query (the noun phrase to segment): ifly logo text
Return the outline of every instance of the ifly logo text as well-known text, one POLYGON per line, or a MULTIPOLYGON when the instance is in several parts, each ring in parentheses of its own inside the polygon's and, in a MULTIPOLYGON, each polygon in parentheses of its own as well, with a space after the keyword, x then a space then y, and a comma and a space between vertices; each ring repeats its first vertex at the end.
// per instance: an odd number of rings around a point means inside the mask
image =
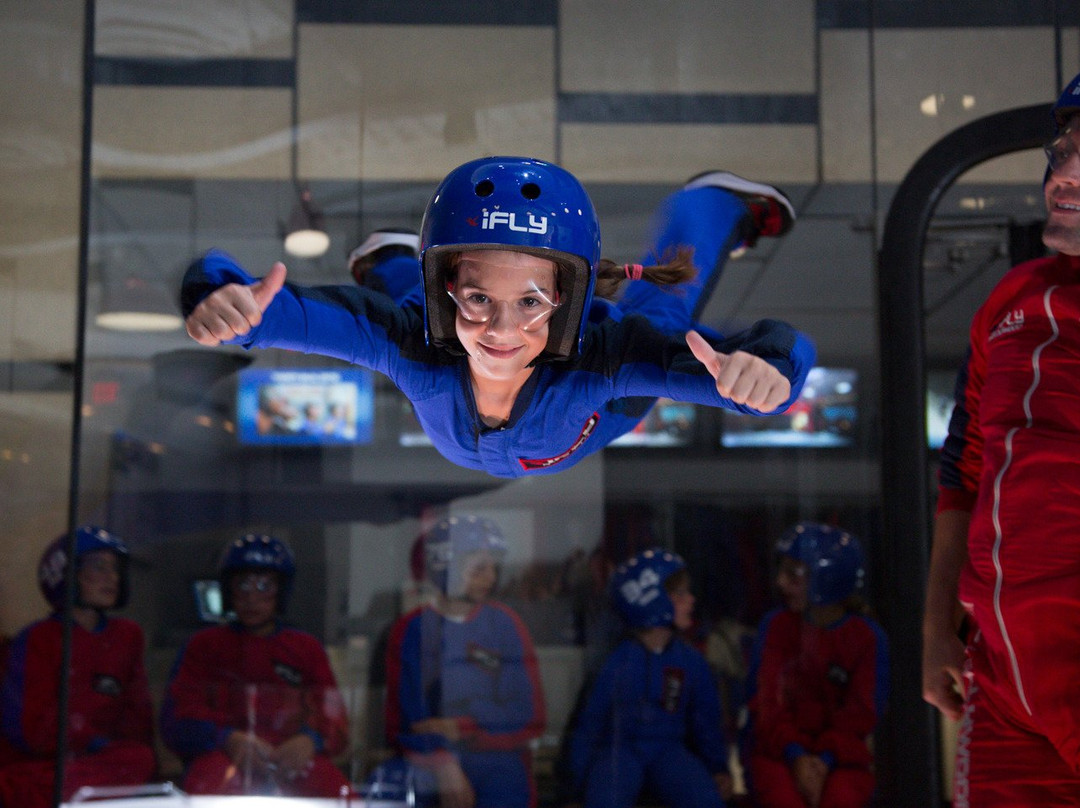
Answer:
POLYGON ((482 216, 481 229, 490 230, 505 227, 512 231, 543 235, 548 232, 548 218, 544 216, 536 216, 531 213, 527 214, 527 223, 519 223, 517 214, 513 212, 499 211, 500 210, 489 211, 485 209, 482 216))

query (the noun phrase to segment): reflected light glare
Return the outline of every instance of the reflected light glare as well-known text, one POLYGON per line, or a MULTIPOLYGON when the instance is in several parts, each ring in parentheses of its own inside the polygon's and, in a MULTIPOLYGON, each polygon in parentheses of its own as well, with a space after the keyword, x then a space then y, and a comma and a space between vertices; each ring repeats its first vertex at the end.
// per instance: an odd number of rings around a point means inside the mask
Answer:
POLYGON ((177 330, 183 326, 183 320, 179 315, 134 311, 117 311, 115 312, 103 312, 95 316, 95 322, 98 327, 111 330, 131 332, 161 332, 177 330))
POLYGON ((284 248, 287 253, 299 257, 317 257, 323 255, 328 249, 330 240, 328 234, 322 231, 311 229, 305 229, 292 232, 287 235, 284 242, 284 248))
POLYGON ((852 386, 850 382, 842 381, 838 382, 835 388, 836 393, 842 395, 846 395, 852 392, 852 386))
POLYGON ((938 115, 939 100, 939 96, 935 94, 931 94, 922 100, 919 105, 921 113, 928 117, 934 117, 938 115))
POLYGON ((963 95, 962 97, 961 104, 963 109, 968 110, 972 109, 976 106, 976 101, 975 96, 971 95, 963 95))

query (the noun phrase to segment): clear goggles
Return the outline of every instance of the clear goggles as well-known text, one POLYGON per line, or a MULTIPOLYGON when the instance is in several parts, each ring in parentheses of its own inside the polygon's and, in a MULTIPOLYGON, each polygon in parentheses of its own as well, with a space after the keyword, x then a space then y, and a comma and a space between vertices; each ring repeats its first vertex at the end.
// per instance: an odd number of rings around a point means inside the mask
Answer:
POLYGON ((1075 139, 1077 132, 1072 128, 1067 128, 1043 147, 1051 171, 1055 172, 1063 169, 1073 156, 1079 152, 1075 139))
POLYGON ((472 290, 457 290, 454 283, 448 281, 446 289, 464 319, 470 323, 483 324, 492 320, 503 306, 514 325, 519 329, 525 331, 537 330, 547 322, 560 304, 556 295, 555 299, 534 286, 532 291, 513 300, 497 300, 480 291, 472 290))
POLYGON ((254 593, 262 595, 275 594, 278 590, 278 584, 276 576, 264 574, 251 574, 239 576, 236 580, 235 587, 239 592, 251 594, 254 593))

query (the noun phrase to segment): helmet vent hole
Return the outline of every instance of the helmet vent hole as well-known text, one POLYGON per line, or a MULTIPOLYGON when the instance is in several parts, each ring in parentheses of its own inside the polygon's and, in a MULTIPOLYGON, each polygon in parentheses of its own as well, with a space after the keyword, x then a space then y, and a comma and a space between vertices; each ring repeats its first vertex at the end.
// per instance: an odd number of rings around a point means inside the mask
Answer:
POLYGON ((521 188, 521 193, 524 198, 531 200, 533 200, 539 197, 541 192, 540 187, 534 183, 526 183, 521 188))
POLYGON ((486 197, 491 195, 494 191, 494 184, 489 180, 483 180, 475 186, 476 195, 480 197, 486 197))

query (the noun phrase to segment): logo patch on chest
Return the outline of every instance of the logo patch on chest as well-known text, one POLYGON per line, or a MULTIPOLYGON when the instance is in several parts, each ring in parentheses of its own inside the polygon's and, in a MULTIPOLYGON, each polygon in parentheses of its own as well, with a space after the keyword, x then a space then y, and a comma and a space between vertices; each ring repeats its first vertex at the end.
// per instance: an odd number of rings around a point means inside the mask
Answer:
POLYGON ((849 683, 850 677, 849 673, 837 664, 833 663, 829 668, 827 672, 827 679, 833 684, 844 688, 849 683))
POLYGON ((273 667, 276 675, 291 686, 299 686, 303 684, 303 676, 301 671, 296 668, 275 660, 273 667))
POLYGON ((1001 336, 1018 331, 1024 327, 1024 313, 1023 309, 1013 309, 1007 313, 1003 319, 997 324, 989 334, 988 341, 991 341, 1001 336))
POLYGON ((599 413, 593 413, 585 423, 578 437, 567 450, 553 457, 545 459, 537 459, 519 458, 519 462, 524 470, 528 471, 546 468, 550 467, 564 460, 581 447, 594 431, 599 420, 599 413))
POLYGON ((482 647, 474 643, 470 643, 467 648, 466 653, 466 657, 470 664, 474 665, 488 672, 496 672, 501 666, 501 658, 497 652, 482 647))
POLYGON ((678 709, 685 682, 685 671, 679 667, 664 667, 663 674, 663 690, 662 699, 663 709, 669 713, 675 713, 678 709))
POLYGON ((92 685, 94 692, 104 695, 111 696, 119 696, 122 692, 123 688, 118 678, 114 676, 106 674, 98 674, 94 676, 92 685))

